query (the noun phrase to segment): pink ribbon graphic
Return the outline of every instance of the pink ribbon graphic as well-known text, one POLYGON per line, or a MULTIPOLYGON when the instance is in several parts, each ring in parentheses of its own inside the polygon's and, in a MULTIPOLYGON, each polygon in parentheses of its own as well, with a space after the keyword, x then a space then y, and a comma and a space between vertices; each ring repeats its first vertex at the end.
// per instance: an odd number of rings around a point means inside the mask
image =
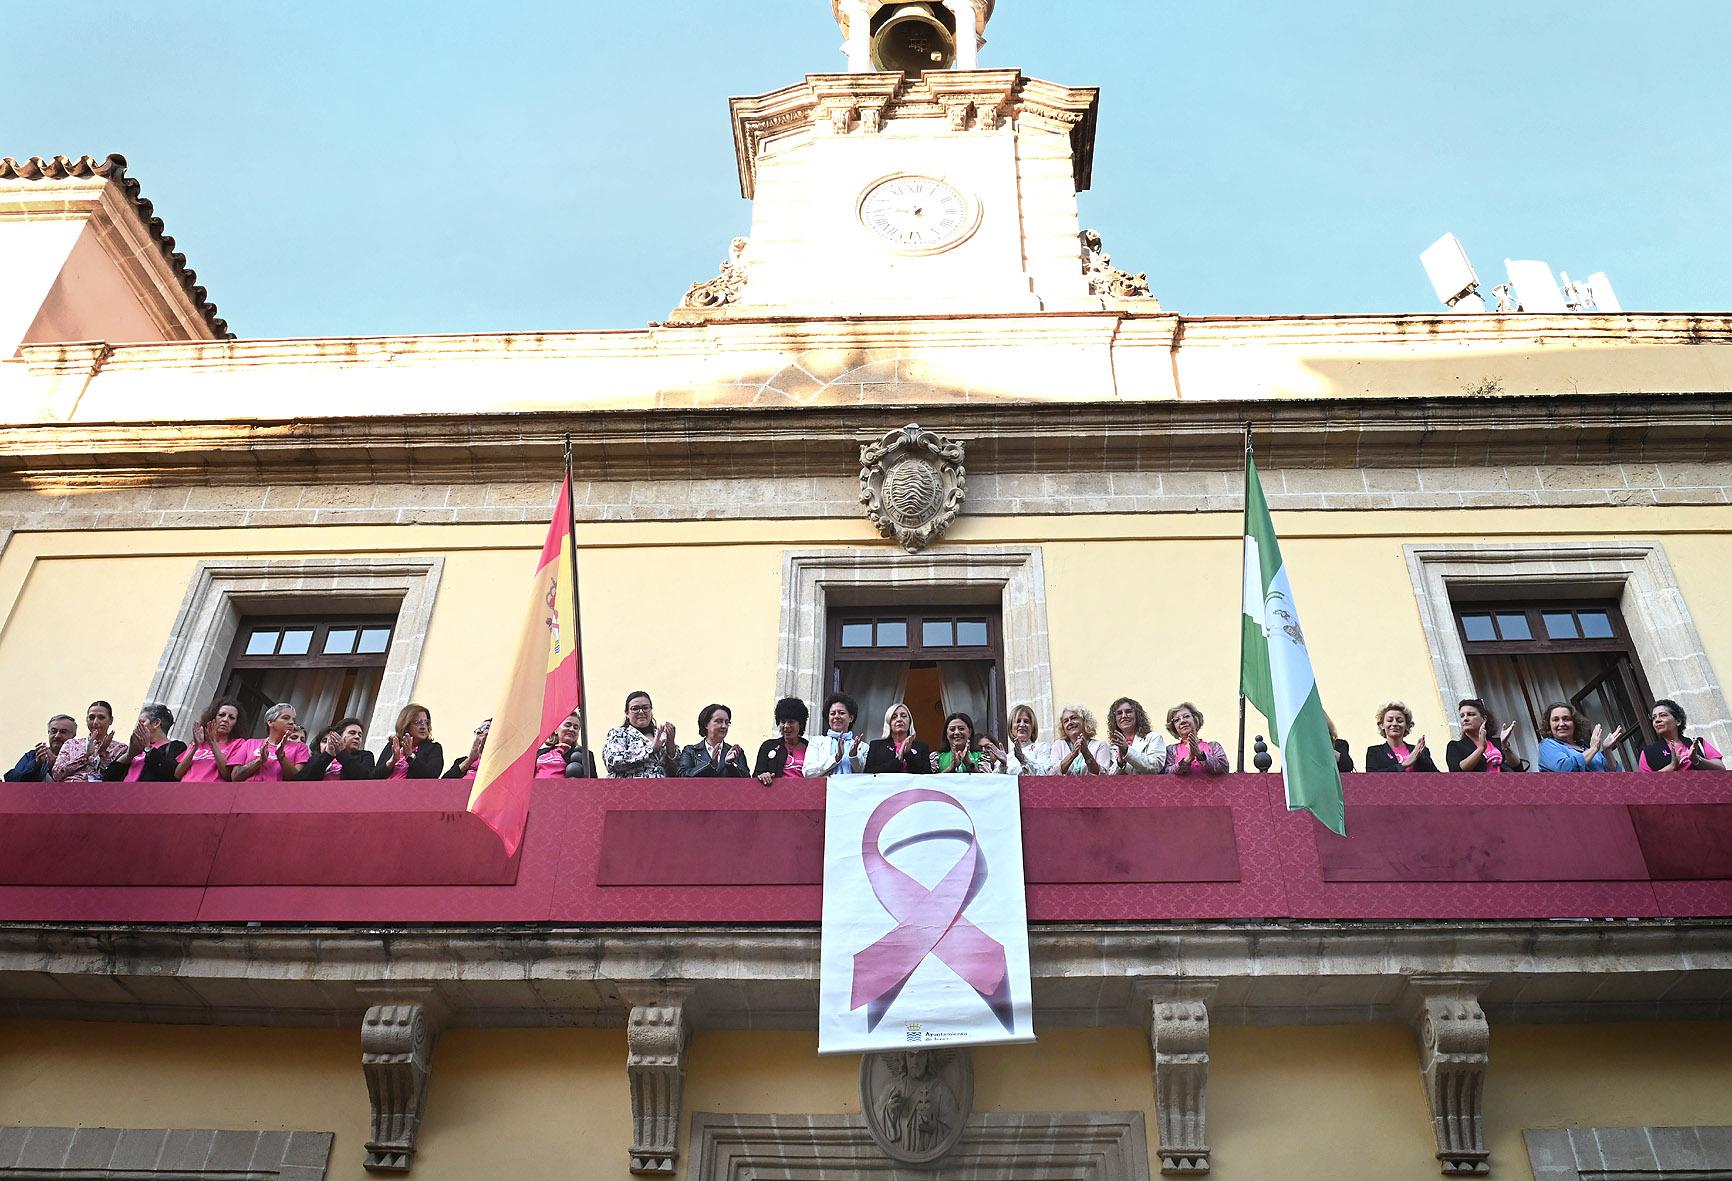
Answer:
POLYGON ((920 964, 933 953, 981 996, 1008 1031, 1012 1026, 1005 947, 968 920, 962 913, 985 880, 986 867, 967 808, 945 792, 922 788, 902 791, 883 800, 870 815, 862 837, 862 859, 867 879, 877 899, 897 922, 897 927, 854 956, 851 1010, 868 1004, 868 1027, 873 1029, 920 964), (891 864, 879 844, 885 826, 902 811, 921 802, 945 803, 962 813, 968 828, 922 832, 898 842, 892 849, 935 839, 964 839, 967 847, 957 862, 932 889, 891 864))

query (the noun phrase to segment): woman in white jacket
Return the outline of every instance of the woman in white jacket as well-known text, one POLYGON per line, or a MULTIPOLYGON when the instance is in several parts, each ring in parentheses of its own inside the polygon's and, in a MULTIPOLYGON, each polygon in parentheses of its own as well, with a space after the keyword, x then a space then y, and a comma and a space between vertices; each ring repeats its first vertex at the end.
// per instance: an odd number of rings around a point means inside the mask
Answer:
POLYGON ((1116 764, 1115 773, 1125 775, 1153 775, 1162 773, 1165 767, 1166 743, 1159 733, 1153 731, 1152 724, 1144 708, 1136 699, 1121 697, 1113 702, 1109 710, 1109 741, 1113 748, 1116 764))

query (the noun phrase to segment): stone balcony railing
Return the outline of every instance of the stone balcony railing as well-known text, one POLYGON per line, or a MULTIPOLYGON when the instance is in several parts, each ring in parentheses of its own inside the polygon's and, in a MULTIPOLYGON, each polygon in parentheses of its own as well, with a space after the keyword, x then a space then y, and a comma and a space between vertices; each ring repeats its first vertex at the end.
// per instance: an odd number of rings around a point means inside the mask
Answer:
MULTIPOLYGON (((819 783, 538 780, 522 849, 508 861, 494 836, 466 811, 466 782, 287 784, 7 784, 0 792, 0 923, 551 924, 816 924, 821 902, 824 787, 819 783)), ((1732 775, 1704 774, 1348 776, 1348 839, 1332 836, 1306 814, 1286 812, 1279 775, 1026 780, 1021 785, 1029 917, 1035 924, 1250 920, 1495 920, 1714 917, 1732 915, 1732 775)))

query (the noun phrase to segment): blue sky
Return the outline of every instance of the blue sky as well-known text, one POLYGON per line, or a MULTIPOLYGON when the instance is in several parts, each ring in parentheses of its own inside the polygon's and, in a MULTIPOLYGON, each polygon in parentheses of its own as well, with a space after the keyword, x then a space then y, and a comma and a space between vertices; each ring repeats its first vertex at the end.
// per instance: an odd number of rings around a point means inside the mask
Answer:
MULTIPOLYGON (((121 152, 235 330, 248 337, 633 327, 665 316, 691 282, 708 277, 750 219, 735 178, 726 99, 844 68, 827 0, 629 0, 529 3, 132 2, 0 0, 9 69, 0 72, 0 156, 121 152)), ((1487 286, 1501 280, 1504 256, 1541 258, 1575 276, 1607 270, 1628 310, 1728 310, 1732 277, 1731 3, 1726 0, 1419 2, 1415 0, 1000 0, 981 63, 1103 91, 1093 190, 1082 196, 1082 224, 1101 230, 1116 263, 1144 272, 1167 308, 1194 315, 1429 311, 1435 306, 1416 254, 1445 229, 1463 238, 1487 286)))

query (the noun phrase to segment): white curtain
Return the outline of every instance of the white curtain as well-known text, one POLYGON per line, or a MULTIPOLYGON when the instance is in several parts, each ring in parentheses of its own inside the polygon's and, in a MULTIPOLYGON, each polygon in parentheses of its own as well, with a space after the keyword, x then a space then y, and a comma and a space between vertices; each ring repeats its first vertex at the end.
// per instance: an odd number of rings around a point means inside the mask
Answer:
POLYGON ((993 665, 986 661, 941 661, 939 665, 944 713, 965 712, 974 720, 977 733, 993 735, 1002 739, 1003 720, 993 716, 994 705, 992 701, 993 665))
MULTIPOLYGON (((842 690, 855 698, 860 710, 856 723, 856 733, 872 738, 880 736, 883 730, 884 716, 892 705, 903 701, 906 689, 908 662, 887 662, 849 662, 842 665, 842 690)), ((818 718, 816 728, 823 728, 823 718, 818 718)))
POLYGON ((375 668, 363 669, 326 668, 322 669, 269 669, 259 683, 259 689, 272 703, 286 701, 295 706, 297 717, 309 734, 309 741, 315 741, 320 730, 338 718, 348 715, 368 719, 374 706, 383 671, 375 668))

